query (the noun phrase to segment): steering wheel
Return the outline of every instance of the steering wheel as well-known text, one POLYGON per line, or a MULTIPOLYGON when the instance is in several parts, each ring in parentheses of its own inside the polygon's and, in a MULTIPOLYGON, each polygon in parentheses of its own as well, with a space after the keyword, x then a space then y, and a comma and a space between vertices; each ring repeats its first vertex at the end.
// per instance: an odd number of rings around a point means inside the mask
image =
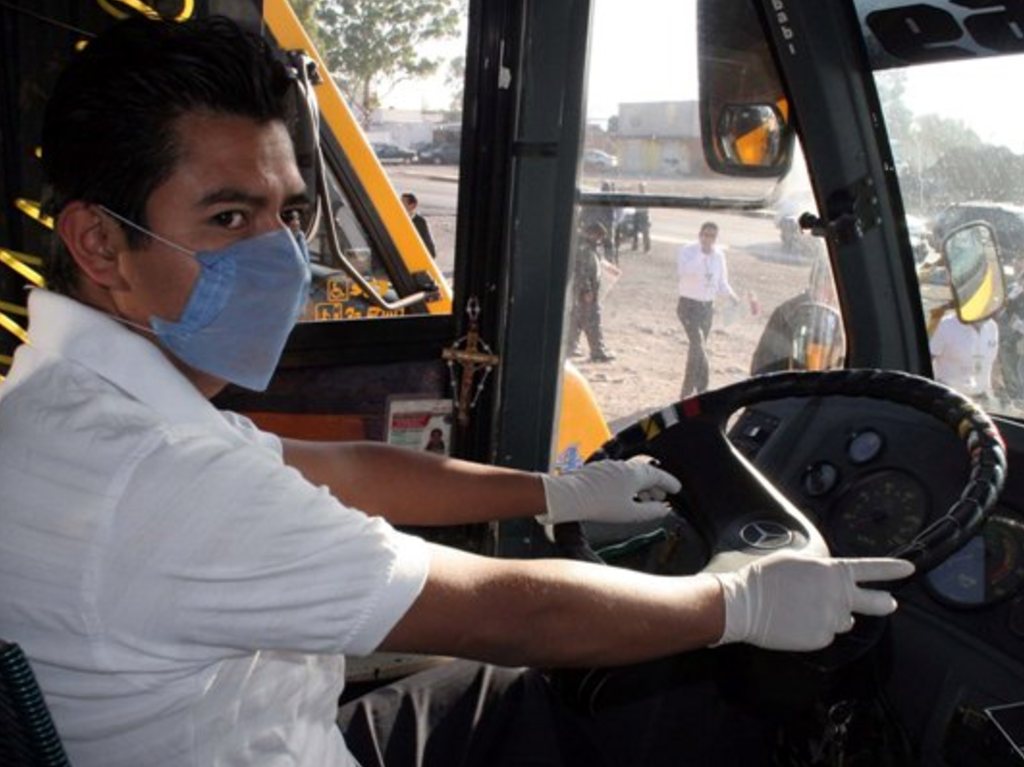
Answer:
MULTIPOLYGON (((917 577, 944 560, 979 532, 1004 484, 1006 465, 1005 448, 994 423, 977 405, 952 389, 931 380, 897 371, 864 370, 770 373, 678 402, 625 428, 593 454, 588 461, 650 456, 683 483, 679 497, 669 499, 676 510, 685 504, 685 519, 703 537, 708 556, 703 572, 731 571, 780 550, 827 557, 829 548, 813 523, 777 490, 727 439, 725 431, 729 417, 743 407, 785 398, 834 396, 870 398, 909 406, 946 424, 962 441, 970 462, 969 478, 953 506, 909 542, 887 554, 914 562, 917 577)), ((715 651, 738 687, 745 691, 773 691, 770 705, 776 708, 802 704, 813 692, 834 686, 833 672, 845 668, 850 676, 863 675, 869 653, 884 629, 884 622, 865 619, 830 647, 815 653, 774 653, 740 645, 715 651)), ((708 660, 685 655, 616 669, 552 670, 550 679, 568 701, 591 711, 608 701, 628 700, 675 685, 674 679, 704 675, 708 660)), ((555 545, 566 557, 605 563, 592 548, 582 524, 565 522, 554 527, 555 545)))
MULTIPOLYGON (((895 371, 849 369, 823 372, 782 372, 756 377, 678 402, 625 428, 593 454, 587 461, 650 456, 682 482, 681 500, 686 500, 687 517, 705 540, 710 556, 703 572, 733 571, 763 556, 785 550, 827 557, 827 545, 817 528, 732 446, 724 433, 730 416, 743 407, 785 398, 835 396, 871 398, 906 405, 935 418, 948 426, 963 442, 970 461, 970 476, 957 501, 940 517, 909 542, 887 554, 914 562, 919 576, 944 560, 978 532, 991 510, 1003 486, 1006 468, 1005 447, 994 423, 976 404, 957 392, 930 379, 895 371)), ((554 526, 555 544, 570 558, 599 561, 580 523, 567 523, 554 526)))

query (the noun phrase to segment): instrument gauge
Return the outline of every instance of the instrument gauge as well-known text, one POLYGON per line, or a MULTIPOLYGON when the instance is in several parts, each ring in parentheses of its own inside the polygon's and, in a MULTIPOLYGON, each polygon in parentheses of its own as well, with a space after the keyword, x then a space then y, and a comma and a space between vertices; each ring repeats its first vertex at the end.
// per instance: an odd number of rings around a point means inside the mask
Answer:
POLYGON ((844 556, 882 556, 911 541, 923 528, 929 513, 928 494, 920 481, 905 472, 894 470, 881 470, 864 477, 845 491, 828 515, 827 529, 830 534, 830 543, 835 553, 844 556))
POLYGON ((930 571, 925 578, 926 588, 933 597, 947 606, 963 609, 979 608, 1008 598, 1018 591, 1024 582, 1024 523, 1004 515, 993 515, 986 523, 982 531, 940 565, 930 571))

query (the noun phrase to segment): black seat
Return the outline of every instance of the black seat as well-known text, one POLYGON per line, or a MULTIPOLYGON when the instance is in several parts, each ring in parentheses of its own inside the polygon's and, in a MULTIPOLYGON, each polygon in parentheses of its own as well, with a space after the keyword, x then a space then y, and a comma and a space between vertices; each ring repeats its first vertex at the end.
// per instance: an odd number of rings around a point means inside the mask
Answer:
POLYGON ((0 765, 7 767, 58 767, 70 765, 29 663, 18 645, 0 639, 0 765))

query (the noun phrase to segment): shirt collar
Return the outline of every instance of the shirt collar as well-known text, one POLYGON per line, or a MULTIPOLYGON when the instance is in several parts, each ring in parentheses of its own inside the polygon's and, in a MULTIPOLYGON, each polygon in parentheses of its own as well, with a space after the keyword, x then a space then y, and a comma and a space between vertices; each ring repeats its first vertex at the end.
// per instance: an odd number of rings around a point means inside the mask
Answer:
POLYGON ((108 315, 71 298, 41 289, 33 289, 28 298, 30 345, 44 352, 52 353, 86 367, 173 422, 205 423, 222 428, 228 425, 219 412, 169 360, 155 343, 132 331, 108 315))

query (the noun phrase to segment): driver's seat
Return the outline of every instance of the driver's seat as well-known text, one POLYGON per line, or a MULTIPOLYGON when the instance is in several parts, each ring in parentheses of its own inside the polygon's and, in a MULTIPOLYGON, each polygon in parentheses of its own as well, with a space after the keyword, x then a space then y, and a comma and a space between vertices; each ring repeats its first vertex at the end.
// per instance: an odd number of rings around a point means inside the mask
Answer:
POLYGON ((0 764, 16 767, 69 767, 69 763, 43 697, 27 659, 18 645, 0 639, 0 764))

